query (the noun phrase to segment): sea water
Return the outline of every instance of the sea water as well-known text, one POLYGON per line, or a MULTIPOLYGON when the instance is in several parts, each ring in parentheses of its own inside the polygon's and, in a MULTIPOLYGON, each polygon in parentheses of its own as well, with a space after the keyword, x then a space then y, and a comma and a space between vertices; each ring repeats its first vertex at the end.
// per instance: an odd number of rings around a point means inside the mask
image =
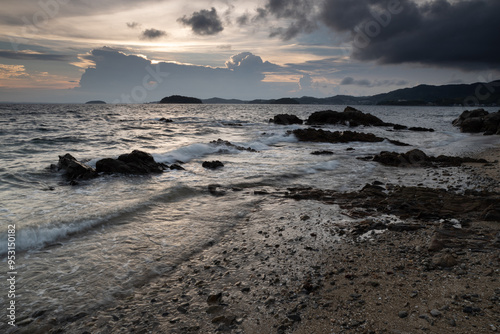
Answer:
MULTIPOLYGON (((7 283, 9 226, 15 226, 16 303, 20 317, 26 317, 36 311, 47 311, 56 314, 71 314, 108 304, 132 294, 134 290, 155 277, 166 274, 188 258, 230 231, 234 225, 245 223, 244 217, 266 199, 253 194, 254 190, 282 191, 289 187, 314 187, 344 191, 357 190, 367 183, 378 180, 387 183, 438 187, 421 169, 405 170, 387 167, 358 159, 385 151, 405 152, 413 148, 420 148, 430 155, 469 155, 500 143, 499 137, 460 133, 451 123, 464 109, 456 107, 409 107, 359 106, 360 110, 374 114, 387 122, 431 128, 436 132, 395 131, 386 127, 361 127, 350 129, 408 143, 411 147, 394 146, 390 142, 333 144, 300 142, 287 132, 307 125, 276 125, 268 122, 275 114, 288 113, 305 120, 312 112, 329 109, 342 111, 346 106, 280 105, 0 105, 0 280, 3 286, 0 303, 4 311, 10 302, 7 283), (68 153, 93 167, 102 158, 115 158, 136 149, 151 153, 157 162, 182 164, 185 170, 168 170, 158 175, 140 176, 106 175, 71 186, 61 173, 48 167, 58 162, 58 156, 68 153), (220 197, 212 196, 206 188, 213 183, 227 189, 238 189, 220 197), (224 167, 216 171, 202 168, 202 161, 222 160, 224 167), (232 146, 210 144, 219 138, 256 151, 239 150, 232 146), (327 156, 310 155, 316 150, 329 150, 335 154, 327 156), (163 122, 162 118, 172 119, 171 123, 163 122)), ((323 127, 332 131, 348 129, 340 124, 323 127)), ((0 328, 7 328, 6 315, 0 328)))

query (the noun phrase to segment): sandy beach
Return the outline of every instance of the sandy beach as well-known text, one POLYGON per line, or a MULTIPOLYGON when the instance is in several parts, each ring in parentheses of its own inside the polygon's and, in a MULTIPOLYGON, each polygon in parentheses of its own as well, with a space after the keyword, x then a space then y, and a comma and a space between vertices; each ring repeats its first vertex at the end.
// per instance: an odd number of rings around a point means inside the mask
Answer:
MULTIPOLYGON (((136 288, 132 295, 125 296, 112 307, 55 318, 41 314, 22 320, 16 333, 331 333, 488 333, 500 331, 500 265, 500 226, 497 221, 484 221, 477 209, 454 212, 452 206, 430 215, 423 210, 416 215, 411 207, 420 199, 411 198, 391 215, 374 206, 372 201, 358 195, 366 193, 366 188, 351 199, 337 201, 334 194, 319 194, 313 190, 262 189, 246 194, 260 197, 260 203, 232 230, 168 274, 136 288), (440 218, 445 211, 447 218, 440 218)), ((470 164, 460 167, 469 171, 474 182, 483 182, 485 190, 498 187, 500 154, 496 149, 481 153, 488 161, 497 161, 486 164, 470 164)), ((390 185, 379 184, 366 187, 370 194, 390 193, 390 185)), ((468 196, 465 201, 482 200, 483 195, 494 201, 497 195, 485 192, 468 196)), ((440 182, 445 184, 450 177, 442 173, 440 182)), ((215 202, 225 197, 214 197, 215 202)), ((390 196, 381 201, 390 201, 390 196)))

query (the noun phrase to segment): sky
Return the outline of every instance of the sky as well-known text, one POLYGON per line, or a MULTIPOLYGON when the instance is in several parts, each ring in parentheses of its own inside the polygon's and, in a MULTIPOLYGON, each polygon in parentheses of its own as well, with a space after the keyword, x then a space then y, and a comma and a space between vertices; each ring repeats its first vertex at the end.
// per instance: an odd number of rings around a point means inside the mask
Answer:
POLYGON ((177 94, 205 99, 215 97, 250 100, 308 96, 323 97, 338 95, 366 96, 424 84, 438 85, 483 82, 500 79, 500 1, 496 0, 246 0, 106 0, 17 0, 3 2, 0 14, 0 101, 25 102, 81 103, 91 100, 103 100, 109 103, 140 103, 157 101, 166 96, 177 94))

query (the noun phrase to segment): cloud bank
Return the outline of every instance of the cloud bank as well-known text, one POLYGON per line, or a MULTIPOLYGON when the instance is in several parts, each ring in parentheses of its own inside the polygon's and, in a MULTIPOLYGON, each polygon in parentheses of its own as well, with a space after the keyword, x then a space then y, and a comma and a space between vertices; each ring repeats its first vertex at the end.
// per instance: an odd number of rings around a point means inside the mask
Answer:
MULTIPOLYGON (((284 71, 280 66, 264 61, 260 57, 248 52, 233 55, 226 63, 226 67, 216 68, 168 62, 154 63, 150 60, 136 55, 128 55, 106 46, 105 48, 92 50, 89 54, 81 56, 82 60, 91 61, 96 65, 88 68, 82 76, 80 81, 80 85, 74 92, 94 98, 103 99, 111 102, 134 103, 157 101, 166 96, 175 94, 195 96, 200 98, 219 97, 252 99, 258 97, 272 97, 285 91, 276 92, 275 89, 284 89, 278 84, 262 82, 266 73, 284 71)), ((290 83, 287 89, 293 89, 294 85, 290 83)))

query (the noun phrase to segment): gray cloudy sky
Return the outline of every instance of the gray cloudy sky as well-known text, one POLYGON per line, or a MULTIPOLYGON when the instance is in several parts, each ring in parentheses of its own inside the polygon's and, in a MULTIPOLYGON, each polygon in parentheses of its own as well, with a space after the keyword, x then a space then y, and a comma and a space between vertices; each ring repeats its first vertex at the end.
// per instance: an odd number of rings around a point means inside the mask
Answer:
POLYGON ((248 99, 293 96, 369 95, 422 84, 468 83, 500 79, 500 19, 500 0, 267 0, 257 1, 235 0, 190 1, 164 0, 110 0, 18 0, 4 3, 0 15, 0 101, 33 102, 84 102, 91 99, 102 99, 108 102, 151 102, 168 95, 177 94, 206 98, 215 97, 248 99))

